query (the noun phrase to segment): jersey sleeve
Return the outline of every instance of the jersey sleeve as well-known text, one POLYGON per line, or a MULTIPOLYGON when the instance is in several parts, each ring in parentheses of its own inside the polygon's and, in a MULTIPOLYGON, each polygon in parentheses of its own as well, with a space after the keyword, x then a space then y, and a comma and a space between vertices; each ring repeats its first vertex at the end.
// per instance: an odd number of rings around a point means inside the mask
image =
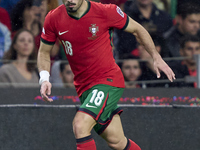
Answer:
POLYGON ((113 27, 124 30, 127 26, 129 22, 129 20, 128 15, 121 10, 118 6, 113 4, 110 4, 105 7, 107 7, 106 12, 107 18, 107 22, 109 27, 113 27))
POLYGON ((54 27, 53 24, 54 26, 52 19, 53 19, 50 11, 45 18, 44 25, 43 29, 42 30, 41 41, 45 43, 46 44, 52 45, 55 44, 57 37, 55 33, 54 27))

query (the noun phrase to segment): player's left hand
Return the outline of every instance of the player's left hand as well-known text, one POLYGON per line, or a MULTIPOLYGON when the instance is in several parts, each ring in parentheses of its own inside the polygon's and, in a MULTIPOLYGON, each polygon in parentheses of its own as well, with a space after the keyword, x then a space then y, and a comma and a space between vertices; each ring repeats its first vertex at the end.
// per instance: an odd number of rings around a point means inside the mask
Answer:
POLYGON ((176 79, 175 76, 174 72, 172 70, 161 57, 159 58, 154 59, 154 68, 156 72, 157 76, 157 78, 160 78, 160 71, 163 71, 171 82, 176 79))

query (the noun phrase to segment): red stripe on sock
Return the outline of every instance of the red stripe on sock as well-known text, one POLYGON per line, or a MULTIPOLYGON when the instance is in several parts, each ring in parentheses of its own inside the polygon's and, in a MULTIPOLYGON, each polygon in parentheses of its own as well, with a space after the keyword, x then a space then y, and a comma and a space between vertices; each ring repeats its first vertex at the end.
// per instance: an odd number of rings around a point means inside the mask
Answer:
POLYGON ((129 139, 130 143, 130 148, 127 150, 141 150, 141 149, 136 143, 129 139))
POLYGON ((96 145, 94 139, 90 140, 92 141, 82 143, 78 143, 77 146, 77 150, 96 150, 96 145))

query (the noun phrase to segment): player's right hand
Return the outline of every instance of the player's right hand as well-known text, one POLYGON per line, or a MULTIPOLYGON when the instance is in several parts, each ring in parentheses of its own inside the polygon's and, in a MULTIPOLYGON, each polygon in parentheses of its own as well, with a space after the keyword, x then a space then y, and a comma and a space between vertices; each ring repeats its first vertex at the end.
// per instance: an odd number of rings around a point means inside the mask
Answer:
POLYGON ((50 96, 51 92, 51 88, 52 86, 50 82, 46 81, 45 81, 41 84, 41 88, 40 91, 41 95, 44 100, 49 102, 53 102, 53 99, 48 97, 49 94, 50 96))

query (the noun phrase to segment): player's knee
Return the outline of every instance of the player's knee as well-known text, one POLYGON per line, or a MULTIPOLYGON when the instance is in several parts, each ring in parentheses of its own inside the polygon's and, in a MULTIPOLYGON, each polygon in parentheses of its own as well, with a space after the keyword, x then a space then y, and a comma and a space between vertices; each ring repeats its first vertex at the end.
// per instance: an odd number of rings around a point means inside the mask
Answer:
POLYGON ((79 119, 74 119, 72 126, 73 124, 73 131, 75 135, 85 134, 83 133, 86 132, 84 128, 84 121, 79 119))
POLYGON ((89 120, 88 122, 87 118, 85 118, 75 117, 73 121, 73 131, 76 137, 83 137, 89 134, 91 131, 94 125, 89 120))
POLYGON ((96 121, 90 116, 84 113, 78 112, 75 117, 73 121, 73 130, 76 137, 76 138, 79 137, 77 138, 83 137, 89 135, 92 129, 96 123, 96 121))

